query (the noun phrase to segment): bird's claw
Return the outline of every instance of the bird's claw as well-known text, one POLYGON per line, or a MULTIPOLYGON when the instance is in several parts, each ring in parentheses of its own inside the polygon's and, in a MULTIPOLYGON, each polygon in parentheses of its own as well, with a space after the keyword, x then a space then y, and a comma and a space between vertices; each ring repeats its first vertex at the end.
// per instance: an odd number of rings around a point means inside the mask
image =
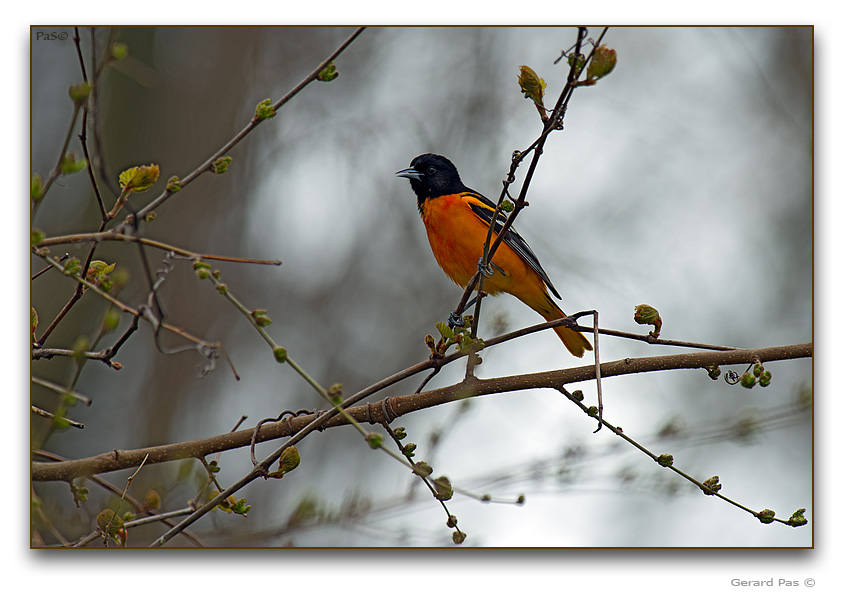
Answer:
POLYGON ((484 264, 484 259, 480 258, 478 262, 478 269, 485 278, 490 278, 494 275, 494 271, 491 263, 484 264))
POLYGON ((463 320, 462 315, 458 314, 456 311, 452 311, 448 318, 448 323, 451 328, 454 328, 463 324, 463 320))

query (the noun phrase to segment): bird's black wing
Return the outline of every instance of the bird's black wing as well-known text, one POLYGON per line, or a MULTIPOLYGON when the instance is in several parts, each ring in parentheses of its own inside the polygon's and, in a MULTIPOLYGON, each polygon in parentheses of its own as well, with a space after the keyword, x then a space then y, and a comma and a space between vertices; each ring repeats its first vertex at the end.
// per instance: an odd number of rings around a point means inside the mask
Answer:
MULTIPOLYGON (((511 248, 538 274, 556 298, 561 298, 540 263, 537 257, 524 239, 517 232, 511 225, 505 235, 503 241, 511 248)), ((495 213, 496 205, 483 195, 474 191, 467 191, 462 194, 467 198, 467 203, 475 214, 488 225, 495 213)), ((499 212, 495 222, 493 230, 498 234, 506 221, 506 216, 503 212, 499 212)))

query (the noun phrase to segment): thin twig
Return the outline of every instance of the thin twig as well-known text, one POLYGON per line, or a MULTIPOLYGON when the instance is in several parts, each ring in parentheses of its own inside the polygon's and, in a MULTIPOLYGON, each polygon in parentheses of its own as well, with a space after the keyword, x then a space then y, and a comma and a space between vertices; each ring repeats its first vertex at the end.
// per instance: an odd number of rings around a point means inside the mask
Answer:
POLYGON ((107 231, 96 233, 83 233, 45 238, 37 244, 38 248, 65 244, 110 241, 114 241, 136 243, 166 251, 170 251, 181 256, 193 259, 214 260, 241 263, 246 263, 278 266, 283 263, 279 260, 266 260, 225 256, 196 252, 159 241, 120 232, 118 227, 107 231))
POLYGON ((88 406, 90 406, 92 399, 89 397, 67 389, 59 385, 37 377, 32 377, 31 379, 32 383, 37 384, 63 395, 64 396, 69 397, 88 406))
POLYGON ((31 412, 37 415, 55 422, 68 424, 66 425, 79 429, 84 429, 85 425, 84 424, 65 417, 55 415, 31 404, 31 412))
MULTIPOLYGON (((180 180, 182 189, 202 174, 209 171, 212 164, 218 159, 224 156, 253 130, 265 120, 253 118, 243 129, 192 172, 180 180)), ((276 110, 285 104, 307 86, 316 80, 319 74, 332 62, 364 31, 366 27, 359 27, 346 41, 297 85, 281 99, 273 105, 276 110)), ((143 220, 145 216, 159 206, 174 194, 169 189, 165 191, 137 212, 137 220, 143 220)))

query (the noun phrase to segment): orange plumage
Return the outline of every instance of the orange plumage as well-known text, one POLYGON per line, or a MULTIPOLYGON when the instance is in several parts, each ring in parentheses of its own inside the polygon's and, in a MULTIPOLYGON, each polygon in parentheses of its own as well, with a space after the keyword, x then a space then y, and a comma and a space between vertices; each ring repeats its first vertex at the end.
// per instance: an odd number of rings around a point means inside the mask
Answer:
MULTIPOLYGON (((448 277, 464 288, 476 272, 495 207, 487 198, 463 185, 453 164, 441 155, 425 154, 413 160, 410 167, 396 174, 408 178, 418 200, 418 206, 435 259, 448 277)), ((548 290, 559 296, 533 252, 521 236, 511 226, 492 259, 492 275, 484 279, 484 290, 492 295, 504 292, 513 295, 549 322, 566 316, 551 298, 548 290)), ((582 334, 570 328, 560 326, 553 329, 573 355, 580 357, 593 347, 582 334)), ((504 220, 500 219, 495 224, 499 230, 504 220)))

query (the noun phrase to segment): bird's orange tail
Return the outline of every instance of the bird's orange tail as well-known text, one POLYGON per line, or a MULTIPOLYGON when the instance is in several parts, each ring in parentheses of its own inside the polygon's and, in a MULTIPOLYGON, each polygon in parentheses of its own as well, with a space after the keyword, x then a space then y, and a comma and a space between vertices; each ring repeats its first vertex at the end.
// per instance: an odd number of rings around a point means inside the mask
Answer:
POLYGON ((588 339, 581 333, 565 326, 559 326, 553 329, 571 354, 577 357, 583 357, 585 350, 594 350, 588 339))
MULTIPOLYGON (((571 354, 577 357, 582 357, 587 350, 591 351, 593 348, 589 341, 584 335, 577 331, 565 326, 558 326, 553 329, 571 354)), ((565 313, 557 305, 545 291, 544 296, 544 303, 539 306, 528 304, 548 321, 553 321, 565 317, 565 313)))

